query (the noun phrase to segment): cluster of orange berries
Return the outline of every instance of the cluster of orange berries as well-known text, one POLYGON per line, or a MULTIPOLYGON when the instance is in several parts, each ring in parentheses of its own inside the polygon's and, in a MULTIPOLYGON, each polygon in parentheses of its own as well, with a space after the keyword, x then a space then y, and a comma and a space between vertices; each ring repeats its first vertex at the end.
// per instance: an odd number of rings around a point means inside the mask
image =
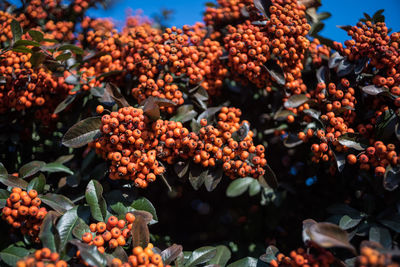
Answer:
POLYGON ((347 31, 348 35, 352 37, 352 40, 345 41, 345 49, 340 43, 334 42, 334 49, 338 51, 345 56, 347 56, 350 61, 354 61, 359 59, 362 57, 367 57, 371 60, 370 64, 379 69, 387 67, 393 67, 397 68, 400 63, 399 45, 398 43, 400 36, 398 32, 395 32, 389 35, 389 31, 384 22, 380 22, 374 23, 370 21, 363 22, 359 21, 356 26, 353 26, 347 31))
POLYGON ((18 111, 25 110, 34 107, 40 107, 35 112, 35 118, 47 124, 51 119, 58 117, 52 112, 58 104, 67 96, 70 89, 69 85, 64 83, 64 77, 56 77, 48 70, 42 67, 34 69, 29 61, 31 54, 24 54, 11 51, 7 51, 4 55, 6 57, 0 58, 0 75, 4 81, 0 85, 0 113, 5 113, 14 109, 18 111))
POLYGON ((132 224, 135 220, 135 216, 131 213, 126 213, 125 219, 118 220, 118 218, 114 216, 110 216, 107 223, 103 222, 94 223, 89 226, 91 232, 84 233, 82 236, 82 241, 90 245, 94 245, 98 248, 99 252, 104 253, 107 248, 114 249, 119 246, 125 246, 127 240, 131 234, 132 224))
POLYGON ((271 89, 271 78, 267 71, 264 67, 265 63, 273 57, 280 58, 277 62, 282 68, 285 74, 286 83, 285 86, 290 89, 293 93, 298 94, 305 92, 306 88, 301 78, 301 72, 303 68, 302 62, 306 51, 310 43, 305 37, 310 29, 310 27, 305 16, 305 7, 292 0, 279 1, 275 0, 269 8, 270 15, 270 19, 266 21, 264 26, 253 25, 254 20, 260 20, 257 17, 252 20, 247 20, 243 23, 235 26, 229 25, 227 29, 229 33, 224 38, 225 47, 229 54, 229 61, 228 66, 232 68, 233 76, 238 76, 234 73, 244 75, 246 84, 249 81, 261 88, 266 88, 269 92, 271 89))
MULTIPOLYGON (((171 100, 178 105, 182 105, 184 101, 183 94, 178 85, 180 81, 192 85, 201 84, 212 95, 218 93, 217 89, 221 87, 223 79, 227 72, 220 61, 223 52, 219 42, 206 38, 206 30, 202 24, 198 23, 193 26, 186 25, 181 28, 172 27, 167 29, 163 32, 150 26, 146 21, 141 24, 136 20, 119 33, 115 29, 108 31, 101 29, 87 31, 86 36, 82 41, 86 41, 93 47, 99 51, 109 53, 94 61, 88 62, 83 66, 87 69, 94 68, 96 74, 117 70, 124 71, 124 76, 131 75, 138 78, 131 91, 134 98, 141 102, 150 96, 159 97, 171 100)), ((117 78, 112 81, 118 84, 125 81, 117 78)), ((174 108, 168 106, 167 111, 172 114, 174 108)), ((89 21, 84 23, 86 27, 92 26, 89 21)))
POLYGON ((327 61, 330 57, 331 52, 329 47, 325 45, 321 45, 319 39, 315 38, 310 42, 310 45, 308 49, 309 54, 310 53, 314 66, 318 67, 321 66, 324 60, 327 61))
POLYGON ((391 255, 382 253, 375 249, 366 246, 366 247, 361 248, 360 254, 357 258, 354 266, 361 267, 399 267, 400 265, 399 263, 392 261, 392 259, 391 255))
POLYGON ((371 167, 373 167, 374 171, 377 176, 383 176, 385 173, 387 165, 398 165, 398 158, 397 153, 394 148, 396 148, 394 144, 389 144, 385 145, 382 141, 375 141, 374 144, 358 155, 350 154, 347 155, 347 160, 349 164, 355 164, 358 162, 360 163, 359 167, 363 170, 370 170, 371 167))
POLYGON ((254 7, 252 0, 217 0, 218 6, 207 6, 203 19, 203 20, 207 25, 211 25, 214 27, 218 27, 225 26, 231 23, 240 23, 247 17, 243 14, 248 12, 250 8, 248 7, 254 7))
POLYGON ((137 187, 147 187, 148 182, 154 181, 156 176, 164 172, 164 167, 162 167, 156 159, 156 155, 155 148, 158 144, 158 140, 147 126, 149 122, 147 117, 143 114, 143 110, 130 107, 125 107, 116 112, 102 116, 102 123, 101 130, 103 134, 99 139, 89 145, 96 148, 96 153, 100 155, 105 159, 111 161, 110 172, 109 178, 114 179, 121 179, 134 180, 137 187))
POLYGON ((123 262, 119 259, 118 258, 114 258, 111 263, 111 267, 135 267, 139 266, 148 267, 164 267, 164 266, 168 267, 171 265, 164 265, 162 258, 160 254, 156 253, 152 250, 153 246, 150 242, 145 249, 144 247, 138 246, 132 249, 132 253, 133 254, 128 257, 128 262, 123 262))
POLYGON ((355 61, 364 58, 369 58, 369 65, 381 71, 378 75, 374 75, 372 82, 376 86, 390 89, 390 92, 396 97, 395 104, 396 106, 400 106, 400 86, 400 70, 399 66, 400 62, 400 51, 399 46, 400 36, 400 32, 394 32, 389 35, 389 31, 384 22, 380 22, 374 23, 370 21, 358 22, 356 26, 351 27, 347 32, 352 39, 345 42, 346 47, 344 47, 339 43, 335 42, 334 47, 338 52, 345 56, 351 61, 355 61))
POLYGON ((14 187, 9 197, 6 201, 6 206, 2 210, 2 219, 4 220, 14 228, 19 229, 23 235, 27 234, 33 238, 35 242, 41 242, 38 238, 38 234, 43 220, 47 213, 46 207, 40 207, 41 203, 41 199, 37 196, 38 194, 36 190, 31 190, 28 192, 24 191, 20 188, 14 187))
POLYGON ((252 138, 254 132, 248 131, 242 139, 236 141, 234 135, 243 127, 249 127, 247 120, 240 122, 241 110, 234 108, 223 107, 218 115, 218 121, 216 126, 209 125, 206 119, 201 120, 201 128, 198 134, 191 132, 179 122, 158 120, 150 124, 148 118, 143 114, 143 110, 130 107, 125 107, 102 117, 102 123, 101 130, 103 134, 99 139, 89 145, 96 149, 96 153, 111 161, 110 172, 110 179, 127 179, 134 180, 137 187, 146 187, 148 183, 154 181, 157 175, 162 174, 165 169, 161 165, 158 160, 173 164, 178 158, 187 159, 192 159, 195 163, 200 164, 204 167, 213 167, 222 162, 225 174, 232 178, 249 176, 256 177, 264 174, 264 167, 266 163, 265 154, 265 149, 262 145, 254 146, 252 138))
POLYGON ((25 258, 20 260, 16 263, 16 267, 36 267, 40 266, 53 267, 67 267, 68 265, 66 261, 60 259, 60 255, 56 252, 51 252, 50 248, 41 248, 43 249, 36 250, 35 253, 25 258))
POLYGON ((315 248, 318 250, 316 255, 310 254, 306 252, 303 248, 299 248, 290 252, 289 256, 286 256, 280 252, 277 256, 277 258, 271 261, 270 264, 273 267, 306 267, 310 266, 319 267, 331 266, 332 263, 334 263, 335 259, 331 252, 323 249, 315 248))

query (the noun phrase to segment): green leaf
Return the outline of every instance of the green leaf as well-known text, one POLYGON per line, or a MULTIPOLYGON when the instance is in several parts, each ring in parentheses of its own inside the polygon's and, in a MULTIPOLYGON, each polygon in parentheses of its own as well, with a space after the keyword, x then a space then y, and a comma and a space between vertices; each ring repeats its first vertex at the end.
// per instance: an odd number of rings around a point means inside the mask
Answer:
POLYGON ((361 212, 347 205, 348 204, 338 203, 340 204, 335 204, 328 207, 327 210, 328 212, 333 214, 344 215, 346 214, 353 218, 361 216, 361 212))
POLYGON ((191 256, 185 264, 186 267, 195 266, 202 264, 207 262, 216 255, 217 249, 214 247, 208 246, 203 247, 199 248, 192 252, 191 256))
POLYGON ((98 79, 107 77, 115 75, 120 74, 123 72, 119 70, 113 70, 115 71, 111 71, 104 73, 103 73, 100 75, 95 78, 98 79))
POLYGON ((77 239, 81 240, 82 237, 84 233, 90 232, 90 228, 85 222, 85 221, 80 218, 78 218, 78 221, 72 231, 72 233, 77 239))
POLYGON ((158 221, 158 217, 157 216, 156 211, 153 205, 147 198, 143 197, 141 197, 133 202, 130 206, 136 210, 141 210, 149 212, 151 214, 152 214, 154 220, 157 221, 158 221))
POLYGON ((2 176, 7 177, 8 175, 7 169, 4 167, 3 163, 0 162, 0 176, 2 176))
POLYGON ((249 186, 249 194, 250 196, 254 196, 260 192, 261 190, 261 186, 259 182, 257 181, 259 180, 253 179, 252 183, 249 186))
POLYGON ((287 108, 294 108, 298 107, 303 104, 307 102, 310 99, 305 95, 301 94, 299 95, 293 95, 284 103, 284 107, 287 108))
POLYGON ((74 75, 69 75, 69 76, 65 78, 65 83, 73 85, 77 85, 79 84, 79 80, 78 77, 77 77, 74 75))
POLYGON ((97 247, 93 245, 91 246, 88 245, 81 242, 77 240, 74 239, 70 241, 70 243, 76 246, 80 252, 81 257, 83 258, 88 265, 92 266, 101 267, 105 267, 107 264, 106 256, 98 251, 97 247))
POLYGON ((102 195, 103 191, 103 189, 100 183, 96 180, 91 180, 88 185, 86 189, 85 195, 86 201, 89 205, 91 212, 92 217, 96 220, 99 221, 104 221, 106 217, 107 213, 107 207, 106 202, 103 197, 102 195))
POLYGON ((29 46, 40 47, 40 44, 38 42, 27 40, 19 40, 15 42, 13 46, 15 48, 21 46, 29 46))
POLYGON ((80 54, 80 55, 84 53, 84 50, 81 48, 74 45, 68 44, 64 45, 63 45, 58 48, 58 52, 59 51, 69 50, 75 53, 76 54, 80 54))
POLYGON ((263 65, 264 67, 273 79, 280 85, 285 85, 286 81, 285 82, 285 77, 284 73, 282 69, 275 60, 271 59, 270 59, 263 65))
POLYGON ((308 34, 313 37, 319 33, 324 27, 325 26, 324 23, 320 22, 317 22, 313 23, 311 28, 308 34))
POLYGON ((231 182, 228 187, 226 191, 226 195, 229 197, 235 197, 240 195, 247 191, 251 183, 253 182, 254 178, 248 177, 244 178, 239 178, 231 182))
POLYGON ((53 209, 62 214, 63 214, 67 211, 73 208, 74 206, 73 202, 68 198, 62 195, 52 193, 48 193, 48 194, 41 196, 41 198, 42 202, 49 206, 53 209))
POLYGON ((339 223, 339 227, 343 229, 343 230, 347 230, 356 226, 361 222, 362 218, 353 218, 347 215, 345 215, 340 219, 339 223))
POLYGON ((39 194, 42 193, 43 193, 46 182, 46 179, 44 175, 43 174, 39 174, 39 176, 34 178, 29 183, 26 190, 28 192, 33 189, 37 191, 39 194))
POLYGON ((42 243, 43 247, 45 247, 49 248, 52 252, 58 251, 60 241, 60 237, 58 232, 55 226, 56 220, 58 219, 59 215, 57 212, 53 211, 49 211, 43 221, 40 228, 39 237, 42 243))
POLYGON ((68 52, 66 53, 65 53, 58 55, 55 59, 58 61, 64 61, 70 58, 71 58, 72 54, 68 52))
POLYGON ((101 117, 90 117, 79 122, 70 128, 64 136, 62 140, 62 144, 68 147, 76 148, 81 147, 93 141, 98 138, 101 134, 100 128, 101 124, 101 117))
POLYGON ((43 41, 44 37, 43 33, 35 30, 29 30, 28 33, 31 37, 34 40, 38 42, 39 42, 43 41))
POLYGON ((369 233, 369 240, 372 241, 380 243, 384 248, 391 248, 392 246, 392 239, 389 230, 385 228, 376 226, 374 226, 370 228, 369 233))
POLYGON ((71 175, 75 174, 69 168, 65 166, 61 163, 57 162, 47 163, 44 167, 41 168, 42 173, 43 172, 47 172, 51 173, 58 172, 63 172, 71 175))
POLYGON ((16 264, 19 260, 23 258, 29 254, 29 250, 26 249, 22 247, 18 247, 14 245, 10 245, 10 246, 4 249, 0 252, 0 257, 4 262, 10 266, 16 266, 16 264))
POLYGON ((12 48, 12 51, 20 53, 25 53, 27 54, 32 53, 32 50, 26 47, 20 46, 21 47, 16 47, 12 48))
POLYGON ((193 105, 183 105, 179 107, 176 112, 176 115, 171 118, 170 120, 177 121, 181 121, 179 122, 184 123, 190 121, 196 117, 197 116, 197 112, 193 109, 193 105))
POLYGON ((223 172, 222 168, 218 168, 214 169, 209 169, 206 177, 205 178, 204 184, 208 192, 210 192, 214 190, 220 182, 222 180, 223 172))
POLYGON ((72 233, 74 228, 77 224, 79 221, 78 212, 77 214, 78 207, 74 207, 66 212, 65 214, 61 216, 58 222, 56 227, 59 235, 60 236, 60 240, 59 251, 63 251, 68 242, 73 239, 73 237, 72 233))
POLYGON ((20 26, 19 22, 14 19, 11 22, 11 29, 13 36, 13 43, 14 43, 19 40, 20 40, 23 33, 22 27, 20 26))
POLYGON ((68 162, 73 159, 75 155, 73 154, 69 155, 65 155, 61 156, 54 161, 57 162, 63 164, 67 162, 68 162))
POLYGON ((378 87, 375 85, 369 85, 361 88, 363 92, 369 95, 373 95, 374 96, 384 92, 388 92, 390 90, 386 87, 378 87))
POLYGON ((319 20, 324 20, 331 17, 331 13, 327 12, 322 12, 317 14, 319 20))
POLYGON ((54 111, 54 112, 52 113, 57 114, 64 110, 74 101, 77 95, 78 94, 72 94, 74 95, 69 95, 60 103, 58 105, 54 111))
POLYGON ((190 169, 189 176, 189 181, 194 189, 197 190, 202 186, 205 180, 208 171, 205 169, 204 169, 198 165, 194 164, 195 165, 191 165, 189 169, 190 169))
POLYGON ((207 263, 210 264, 215 264, 222 267, 225 266, 231 257, 231 253, 228 247, 221 245, 216 247, 216 255, 207 263))
POLYGON ((244 258, 228 265, 227 267, 245 267, 243 266, 250 267, 257 267, 258 261, 256 258, 251 257, 247 257, 245 258, 244 258))
POLYGON ((10 192, 8 192, 8 191, 4 189, 0 189, 0 209, 5 207, 6 205, 6 201, 10 194, 10 192))
POLYGON ((35 174, 41 170, 46 164, 45 162, 41 161, 32 161, 22 166, 19 170, 19 177, 23 179, 31 176, 35 174))
POLYGON ((0 183, 1 183, 7 186, 14 187, 19 187, 23 189, 27 189, 26 188, 28 184, 27 182, 23 180, 12 175, 8 175, 8 177, 2 176, 0 176, 0 183))

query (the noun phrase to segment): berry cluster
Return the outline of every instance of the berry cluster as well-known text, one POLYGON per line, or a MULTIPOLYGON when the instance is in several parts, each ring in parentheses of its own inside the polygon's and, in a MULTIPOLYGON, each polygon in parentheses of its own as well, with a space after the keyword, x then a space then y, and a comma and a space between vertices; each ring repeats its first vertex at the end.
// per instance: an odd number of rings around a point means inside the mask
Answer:
POLYGON ((253 1, 251 0, 217 0, 218 6, 207 6, 203 19, 206 24, 217 28, 218 27, 225 26, 231 23, 237 23, 243 21, 246 17, 245 13, 247 13, 250 9, 254 8, 253 1))
POLYGON ((131 213, 127 213, 125 216, 125 220, 118 220, 118 218, 114 216, 110 216, 107 223, 103 222, 94 223, 90 225, 90 232, 84 233, 82 236, 82 240, 86 243, 90 245, 94 245, 98 247, 99 252, 104 253, 106 249, 114 249, 119 246, 125 246, 126 240, 131 234, 132 224, 135 220, 135 216, 131 213))
POLYGON ((39 266, 54 267, 67 267, 68 265, 66 261, 60 259, 60 255, 59 254, 55 252, 51 252, 51 250, 47 248, 41 248, 43 249, 36 250, 34 254, 27 257, 18 261, 16 265, 16 267, 35 267, 39 266))
POLYGON ((282 68, 285 74, 286 83, 285 86, 290 89, 293 93, 298 94, 307 90, 301 78, 301 72, 303 68, 302 60, 303 61, 305 52, 308 47, 310 42, 305 37, 310 29, 305 16, 305 7, 292 0, 287 0, 283 1, 273 1, 269 9, 270 14, 270 19, 266 21, 264 26, 253 25, 254 20, 247 20, 243 23, 235 26, 229 25, 227 29, 229 33, 225 36, 224 41, 226 50, 229 51, 229 59, 228 66, 232 68, 233 76, 237 73, 245 77, 245 83, 250 81, 260 88, 266 88, 269 92, 272 78, 268 73, 264 66, 272 57, 280 59, 276 61, 282 68))
MULTIPOLYGON (((179 86, 180 82, 191 86, 200 84, 212 95, 217 94, 218 90, 222 85, 222 81, 227 72, 219 59, 223 52, 219 42, 206 38, 206 30, 201 23, 190 26, 184 26, 180 29, 175 27, 168 28, 163 32, 150 26, 145 20, 142 24, 138 19, 134 19, 119 33, 114 29, 110 30, 103 29, 90 21, 85 22, 85 27, 93 26, 99 28, 87 31, 86 37, 81 37, 97 50, 109 53, 98 60, 87 62, 84 66, 85 70, 93 68, 96 74, 112 71, 124 71, 126 75, 131 75, 138 78, 131 91, 133 97, 141 102, 150 96, 165 98, 172 101, 178 105, 182 105, 184 101, 182 92, 179 86)), ((112 80, 117 84, 125 82, 119 78, 112 80)), ((167 107, 166 111, 170 113, 174 111, 174 107, 167 107)))
POLYGON ((37 107, 35 111, 35 118, 46 124, 52 119, 58 117, 51 113, 55 108, 67 95, 72 85, 64 84, 64 77, 56 77, 48 70, 44 68, 33 69, 30 60, 31 54, 26 54, 9 51, 4 54, 5 57, 0 58, 0 74, 4 82, 0 84, 0 113, 5 113, 14 109, 19 111, 37 107))
POLYGON ((360 267, 385 267, 383 266, 390 267, 399 267, 400 265, 399 263, 392 261, 392 259, 391 255, 379 252, 378 250, 365 246, 366 247, 362 247, 360 253, 361 251, 360 256, 357 257, 356 261, 355 266, 360 267))
POLYGON ((154 181, 157 175, 161 174, 165 171, 158 160, 173 164, 178 158, 185 159, 192 159, 195 163, 200 164, 204 167, 213 167, 219 163, 223 164, 225 174, 232 178, 249 176, 256 177, 264 174, 264 167, 266 163, 265 154, 265 148, 261 145, 255 146, 252 141, 253 133, 249 130, 244 136, 236 137, 239 131, 249 128, 248 122, 244 121, 240 122, 241 111, 239 109, 223 107, 218 115, 216 126, 208 125, 206 118, 201 121, 201 128, 198 134, 191 132, 179 122, 158 120, 151 124, 141 109, 130 107, 125 107, 116 112, 103 116, 101 130, 103 135, 89 146, 96 148, 96 153, 111 161, 110 172, 110 179, 125 179, 134 180, 137 187, 146 187, 148 183, 154 181))
POLYGON ((139 266, 148 267, 162 267, 166 266, 167 267, 171 265, 164 265, 161 255, 156 253, 152 250, 153 246, 150 242, 145 249, 139 246, 132 249, 132 253, 133 254, 128 257, 128 262, 123 262, 119 259, 118 258, 114 258, 111 263, 111 267, 135 267, 139 266))
POLYGON ((2 219, 6 221, 16 229, 20 229, 21 233, 25 236, 27 234, 33 238, 35 242, 40 242, 38 235, 42 222, 47 213, 46 208, 40 207, 41 203, 41 199, 36 195, 38 195, 37 191, 32 189, 28 192, 24 191, 20 188, 16 187, 12 189, 12 192, 9 197, 6 201, 6 206, 2 210, 2 219))
POLYGON ((319 267, 330 266, 334 263, 335 259, 331 252, 320 248, 316 248, 317 250, 315 254, 310 254, 306 252, 303 248, 299 248, 290 252, 289 256, 285 256, 284 254, 280 253, 277 255, 277 259, 272 260, 269 264, 273 267, 279 267, 277 266, 286 267, 303 267, 312 266, 319 267))

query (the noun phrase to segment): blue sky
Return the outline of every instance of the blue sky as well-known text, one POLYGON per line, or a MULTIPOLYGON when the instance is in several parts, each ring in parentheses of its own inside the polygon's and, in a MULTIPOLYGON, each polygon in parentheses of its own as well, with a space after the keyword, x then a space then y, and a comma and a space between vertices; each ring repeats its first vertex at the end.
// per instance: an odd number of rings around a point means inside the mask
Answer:
MULTIPOLYGON (((372 15, 376 11, 380 9, 385 9, 384 13, 388 27, 396 31, 400 31, 400 0, 322 0, 322 5, 318 12, 329 11, 333 16, 325 21, 326 25, 321 34, 334 40, 344 42, 347 38, 346 32, 336 27, 336 25, 353 25, 362 17, 364 12, 372 15)), ((99 17, 112 17, 113 19, 122 21, 125 15, 125 10, 129 8, 134 10, 139 9, 143 10, 144 14, 150 17, 162 8, 166 8, 174 10, 174 14, 171 23, 177 26, 181 26, 185 24, 192 24, 197 21, 201 21, 205 3, 210 1, 198 0, 131 0, 115 0, 114 5, 108 10, 91 10, 90 14, 99 17)))
MULTIPOLYGON (((363 17, 363 11, 371 15, 376 11, 380 9, 385 9, 384 13, 388 27, 396 31, 400 31, 400 0, 321 0, 322 5, 319 9, 319 13, 326 11, 331 13, 333 16, 325 21, 325 28, 321 31, 321 35, 337 41, 343 42, 348 39, 346 33, 335 26, 339 25, 353 25, 357 22, 359 18, 363 17)), ((191 24, 202 20, 202 12, 204 11, 206 2, 216 2, 216 0, 137 0, 109 0, 114 3, 108 10, 98 9, 94 9, 90 10, 89 14, 96 17, 108 17, 112 18, 117 22, 123 23, 127 9, 135 10, 139 9, 143 10, 144 15, 151 16, 158 12, 163 8, 172 9, 174 12, 171 22, 172 25, 181 26, 185 24, 191 24)), ((19 0, 10 0, 15 3, 19 0)))

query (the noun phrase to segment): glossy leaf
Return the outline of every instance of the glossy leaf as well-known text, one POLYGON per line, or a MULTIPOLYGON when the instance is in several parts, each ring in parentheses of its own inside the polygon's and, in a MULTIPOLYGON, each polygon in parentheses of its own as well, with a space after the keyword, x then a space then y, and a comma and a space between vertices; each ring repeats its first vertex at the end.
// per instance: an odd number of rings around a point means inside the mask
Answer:
POLYGON ((60 113, 61 112, 67 108, 75 99, 77 96, 77 94, 73 94, 75 95, 68 95, 66 99, 65 99, 60 103, 57 106, 53 113, 56 114, 60 113))
POLYGON ((243 266, 250 267, 258 267, 258 260, 255 258, 251 257, 247 257, 242 259, 241 259, 230 264, 226 267, 245 267, 243 266))
POLYGON ((186 267, 197 266, 207 262, 216 255, 217 249, 214 247, 208 246, 203 247, 199 248, 192 252, 191 256, 185 264, 186 267))
POLYGON ((37 177, 36 177, 30 181, 27 187, 26 191, 28 192, 33 189, 37 191, 39 194, 42 193, 43 193, 45 185, 46 185, 46 179, 44 175, 42 174, 41 174, 37 177))
POLYGON ((19 170, 19 178, 21 178, 23 179, 31 176, 35 174, 41 170, 46 164, 45 162, 41 161, 32 161, 22 166, 19 170))
POLYGON ((60 215, 57 212, 53 211, 49 211, 43 221, 40 228, 39 237, 42 243, 43 247, 47 247, 48 248, 52 251, 60 251, 58 250, 60 243, 60 237, 58 232, 55 226, 56 221, 60 215))
POLYGON ((343 229, 343 230, 347 230, 352 228, 356 226, 361 222, 362 218, 353 218, 347 215, 345 215, 340 219, 339 223, 339 227, 343 229))
POLYGON ((7 186, 14 187, 18 187, 23 189, 27 189, 26 188, 28 184, 26 181, 16 177, 12 175, 8 175, 8 177, 2 176, 0 176, 0 183, 1 183, 7 186))
POLYGON ((85 261, 86 263, 92 266, 101 267, 105 267, 107 264, 107 260, 105 255, 100 253, 97 248, 96 246, 92 245, 91 246, 87 244, 81 242, 77 240, 74 239, 70 241, 69 242, 77 247, 80 252, 81 257, 86 260, 85 261))
POLYGON ((226 191, 226 195, 229 197, 235 197, 240 195, 247 191, 251 183, 253 182, 254 178, 248 177, 244 178, 238 178, 230 183, 226 191))
POLYGON ((348 242, 349 238, 347 232, 343 230, 338 226, 334 224, 328 223, 317 223, 310 226, 309 231, 310 240, 314 242, 318 245, 324 248, 341 247, 346 248, 354 252, 356 251, 353 246, 348 242))
POLYGON ((392 239, 389 231, 385 228, 377 226, 374 226, 370 228, 369 233, 369 240, 372 241, 376 242, 380 244, 385 248, 391 248, 392 246, 392 239))
POLYGON ((96 139, 101 133, 100 129, 101 123, 101 117, 90 117, 83 120, 74 125, 67 131, 62 140, 62 144, 68 147, 77 148, 83 146, 96 139))
POLYGON ((57 172, 61 172, 66 173, 71 175, 74 173, 69 168, 65 166, 61 163, 57 162, 52 162, 47 164, 41 168, 41 171, 46 172, 52 173, 57 172))
POLYGON ((17 261, 18 261, 26 256, 30 253, 27 249, 22 247, 18 247, 14 245, 10 245, 10 246, 0 251, 0 257, 2 260, 3 261, 10 266, 16 266, 17 261))
POLYGON ((153 219, 157 221, 158 219, 156 212, 156 211, 153 205, 147 198, 143 197, 141 197, 133 202, 131 206, 133 208, 136 210, 140 210, 149 212, 152 216, 153 219))
POLYGON ((41 196, 41 198, 42 202, 49 206, 56 211, 62 214, 63 214, 67 211, 73 208, 74 206, 73 202, 68 198, 62 195, 52 193, 48 193, 48 194, 41 196))
POLYGON ((173 245, 169 247, 161 252, 161 256, 164 264, 166 264, 166 265, 171 263, 182 253, 183 249, 184 248, 180 245, 174 244, 173 245))
POLYGON ((265 68, 272 78, 280 85, 285 85, 286 82, 285 79, 284 73, 282 69, 277 63, 275 60, 269 59, 264 65, 265 68))
POLYGON ((90 230, 89 226, 85 223, 85 221, 80 218, 78 218, 78 220, 75 225, 73 229, 72 228, 72 233, 74 237, 80 240, 81 240, 83 234, 91 231, 90 230))
POLYGON ((65 247, 69 241, 73 239, 73 235, 72 233, 74 228, 77 224, 79 221, 78 212, 77 214, 78 207, 73 207, 75 208, 70 209, 63 214, 58 221, 56 228, 58 232, 60 238, 60 242, 59 249, 61 252, 65 247))
POLYGON ((225 266, 231 257, 231 252, 228 247, 221 245, 216 247, 216 255, 207 263, 210 264, 215 264, 222 267, 225 266))
POLYGON ((302 95, 293 95, 284 103, 284 107, 287 108, 296 108, 305 103, 310 99, 305 95, 301 94, 302 95))
POLYGON ((91 180, 88 185, 86 189, 85 194, 86 201, 89 205, 93 219, 97 220, 98 221, 104 221, 106 217, 107 213, 107 205, 105 200, 102 195, 103 193, 103 189, 100 183, 96 180, 91 180))
POLYGON ((13 36, 13 43, 14 43, 19 40, 20 40, 23 33, 22 27, 21 27, 19 22, 14 19, 12 19, 11 24, 11 29, 13 36))

